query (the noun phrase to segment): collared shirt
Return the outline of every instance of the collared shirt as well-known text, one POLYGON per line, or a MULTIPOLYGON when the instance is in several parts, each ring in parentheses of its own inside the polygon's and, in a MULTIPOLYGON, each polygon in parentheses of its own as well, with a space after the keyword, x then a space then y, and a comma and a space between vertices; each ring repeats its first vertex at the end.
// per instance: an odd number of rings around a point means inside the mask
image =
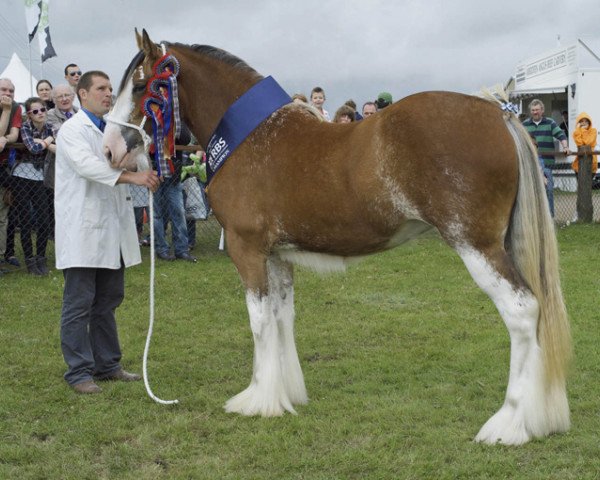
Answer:
POLYGON ((86 109, 82 107, 82 109, 96 126, 100 131, 104 132, 104 129, 106 125, 106 123, 103 119, 103 118, 97 116, 91 112, 86 109))
POLYGON ((554 164, 555 160, 554 155, 544 155, 544 152, 552 152, 555 150, 554 141, 555 138, 560 141, 567 140, 567 138, 563 131, 552 118, 543 117, 537 124, 530 118, 524 121, 523 125, 529 133, 533 134, 538 145, 538 149, 547 166, 554 164))

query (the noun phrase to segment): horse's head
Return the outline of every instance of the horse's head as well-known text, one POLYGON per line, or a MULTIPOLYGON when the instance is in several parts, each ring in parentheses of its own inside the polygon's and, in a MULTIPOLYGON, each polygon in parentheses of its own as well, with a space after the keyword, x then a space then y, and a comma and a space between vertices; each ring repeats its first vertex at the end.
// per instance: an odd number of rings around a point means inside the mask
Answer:
POLYGON ((150 139, 151 127, 145 123, 145 115, 142 110, 142 101, 147 89, 147 84, 152 75, 153 64, 163 55, 160 47, 151 41, 145 29, 140 36, 136 28, 135 34, 138 46, 140 50, 131 62, 125 73, 121 82, 117 99, 108 119, 108 123, 104 134, 103 149, 107 159, 113 168, 124 168, 131 171, 136 170, 138 166, 147 168, 148 164, 147 149, 150 139))

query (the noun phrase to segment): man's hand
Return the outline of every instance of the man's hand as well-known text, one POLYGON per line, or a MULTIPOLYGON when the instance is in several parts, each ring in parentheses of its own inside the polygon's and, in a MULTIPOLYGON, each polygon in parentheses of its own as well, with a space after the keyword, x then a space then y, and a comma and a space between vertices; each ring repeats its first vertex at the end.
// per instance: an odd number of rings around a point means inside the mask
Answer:
POLYGON ((158 189, 161 180, 158 176, 156 171, 150 170, 143 171, 132 172, 128 171, 123 171, 117 182, 118 183, 127 183, 146 187, 154 192, 158 189))
POLYGON ((3 96, 1 97, 0 98, 0 104, 3 110, 10 110, 12 106, 12 101, 11 97, 7 96, 3 96))

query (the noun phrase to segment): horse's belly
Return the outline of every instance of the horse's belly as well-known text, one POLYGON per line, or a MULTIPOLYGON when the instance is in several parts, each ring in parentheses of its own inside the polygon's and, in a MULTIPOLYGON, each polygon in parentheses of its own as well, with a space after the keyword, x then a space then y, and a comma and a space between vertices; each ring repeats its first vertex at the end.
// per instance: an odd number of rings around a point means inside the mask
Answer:
POLYGON ((390 239, 386 248, 391 249, 417 237, 423 233, 433 228, 430 224, 424 222, 419 220, 408 220, 402 224, 398 230, 390 239))
MULTIPOLYGON (((326 273, 335 272, 344 272, 348 265, 359 261, 367 255, 361 255, 345 256, 309 251, 300 249, 297 245, 289 244, 284 244, 276 248, 275 251, 283 260, 312 269, 318 272, 326 273)), ((404 222, 394 235, 390 239, 384 247, 368 253, 373 253, 393 248, 415 238, 433 227, 427 223, 417 220, 409 220, 404 222)))
POLYGON ((278 247, 275 251, 282 259, 296 265, 300 265, 321 273, 345 272, 348 265, 360 261, 364 256, 345 257, 336 255, 299 250, 296 246, 287 244, 278 247))

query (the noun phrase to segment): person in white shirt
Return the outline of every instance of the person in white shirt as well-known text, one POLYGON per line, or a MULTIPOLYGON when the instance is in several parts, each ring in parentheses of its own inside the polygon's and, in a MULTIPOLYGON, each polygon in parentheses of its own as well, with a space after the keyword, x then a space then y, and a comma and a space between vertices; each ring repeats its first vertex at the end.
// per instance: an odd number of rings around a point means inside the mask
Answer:
POLYGON ((150 170, 133 172, 112 168, 104 156, 102 149, 103 130, 105 125, 103 117, 111 107, 112 88, 108 75, 99 71, 90 71, 81 76, 77 89, 82 108, 68 121, 62 125, 57 136, 55 192, 56 250, 56 268, 63 270, 65 280, 61 321, 61 348, 68 368, 64 378, 76 392, 85 394, 101 392, 101 388, 94 382, 94 378, 127 381, 139 380, 141 376, 124 371, 120 364, 121 354, 114 312, 124 298, 124 268, 141 262, 131 197, 128 184, 143 186, 155 191, 160 183, 156 172, 150 170))

